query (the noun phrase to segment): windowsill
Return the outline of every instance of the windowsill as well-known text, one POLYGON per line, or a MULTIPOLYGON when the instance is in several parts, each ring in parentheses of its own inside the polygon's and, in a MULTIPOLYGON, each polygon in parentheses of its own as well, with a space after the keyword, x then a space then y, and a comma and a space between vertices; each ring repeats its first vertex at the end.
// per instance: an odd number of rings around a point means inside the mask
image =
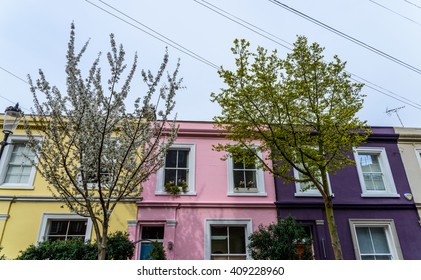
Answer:
MULTIPOLYGON (((297 192, 293 195, 296 197, 321 197, 323 196, 319 193, 311 193, 301 192, 297 192)), ((334 197, 334 194, 331 194, 332 197, 334 197)))
POLYGON ((297 192, 293 195, 296 197, 321 197, 323 196, 319 193, 311 193, 301 192, 297 192))
POLYGON ((197 193, 195 192, 187 192, 185 193, 181 192, 177 194, 173 194, 165 192, 155 192, 155 195, 162 196, 197 196, 197 193))
POLYGON ((363 193, 362 192, 361 197, 366 197, 371 198, 369 197, 378 198, 399 198, 400 196, 400 194, 394 193, 363 193))
POLYGON ((14 189, 29 190, 33 190, 34 188, 34 186, 32 185, 22 184, 4 183, 0 185, 0 189, 14 189))
POLYGON ((254 196, 267 196, 267 194, 265 191, 264 193, 260 192, 261 193, 257 192, 229 192, 228 191, 227 196, 249 196, 247 197, 254 196))

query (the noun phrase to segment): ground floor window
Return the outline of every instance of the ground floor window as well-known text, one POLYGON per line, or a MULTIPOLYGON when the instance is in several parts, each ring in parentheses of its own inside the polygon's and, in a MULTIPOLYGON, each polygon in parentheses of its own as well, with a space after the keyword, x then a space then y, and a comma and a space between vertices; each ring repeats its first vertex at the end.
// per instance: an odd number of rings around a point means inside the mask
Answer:
POLYGON ((164 240, 164 225, 143 225, 145 226, 141 226, 141 231, 140 252, 139 259, 144 260, 151 260, 152 258, 150 254, 153 249, 152 241, 156 241, 162 244, 163 244, 164 240))
POLYGON ((357 259, 366 260, 385 260, 402 259, 402 254, 393 220, 350 220, 352 239, 353 237, 354 248, 357 259))
POLYGON ((220 259, 228 259, 241 260, 246 259, 245 226, 211 226, 211 259, 217 260, 220 259))
POLYGON ((248 237, 252 232, 252 224, 251 219, 206 219, 205 226, 205 259, 214 260, 244 260, 249 258, 247 251, 248 237))
POLYGON ((72 214, 59 214, 50 213, 46 214, 43 214, 41 222, 40 230, 38 238, 38 243, 47 240, 53 241, 56 240, 66 240, 76 238, 81 238, 86 241, 90 240, 92 229, 92 223, 90 219, 78 215, 72 214))

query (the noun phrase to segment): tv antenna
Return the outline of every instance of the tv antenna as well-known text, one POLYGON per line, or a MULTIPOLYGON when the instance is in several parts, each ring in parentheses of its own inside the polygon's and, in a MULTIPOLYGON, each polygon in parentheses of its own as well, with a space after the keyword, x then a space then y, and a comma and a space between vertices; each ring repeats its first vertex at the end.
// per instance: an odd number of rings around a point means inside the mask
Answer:
POLYGON ((386 113, 389 117, 390 115, 391 117, 392 113, 396 113, 397 116, 403 128, 404 126, 400 117, 398 113, 398 110, 405 108, 405 106, 402 106, 397 108, 391 109, 386 108, 386 113))

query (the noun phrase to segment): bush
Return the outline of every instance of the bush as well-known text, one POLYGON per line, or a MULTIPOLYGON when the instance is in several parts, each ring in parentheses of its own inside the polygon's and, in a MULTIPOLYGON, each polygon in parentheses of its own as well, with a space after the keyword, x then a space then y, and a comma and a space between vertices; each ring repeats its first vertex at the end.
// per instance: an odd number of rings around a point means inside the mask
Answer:
MULTIPOLYGON (((77 239, 46 241, 39 243, 38 246, 31 245, 25 250, 20 252, 20 255, 16 258, 20 260, 96 260, 98 257, 98 253, 96 244, 92 244, 81 239, 77 237, 77 239)), ((130 259, 134 253, 134 243, 129 240, 127 233, 116 232, 108 236, 108 242, 106 259, 115 260, 123 260, 130 259)))
POLYGON ((129 240, 128 235, 129 234, 118 231, 108 236, 108 243, 106 257, 107 259, 118 260, 125 260, 130 259, 132 258, 134 253, 135 245, 132 241, 129 240))
POLYGON ((0 249, 0 260, 6 260, 6 258, 4 254, 2 256, 1 252, 3 248, 1 246, 0 249))
POLYGON ((305 232, 303 228, 297 223, 293 217, 290 216, 284 219, 278 219, 278 223, 265 226, 259 225, 258 230, 251 234, 249 238, 250 242, 248 248, 251 254, 251 257, 256 260, 295 260, 304 259, 308 260, 313 258, 311 247, 312 242, 310 237, 305 232))
POLYGON ((150 244, 152 244, 153 248, 150 253, 150 256, 152 260, 166 260, 166 254, 163 245, 157 241, 154 241, 150 244))

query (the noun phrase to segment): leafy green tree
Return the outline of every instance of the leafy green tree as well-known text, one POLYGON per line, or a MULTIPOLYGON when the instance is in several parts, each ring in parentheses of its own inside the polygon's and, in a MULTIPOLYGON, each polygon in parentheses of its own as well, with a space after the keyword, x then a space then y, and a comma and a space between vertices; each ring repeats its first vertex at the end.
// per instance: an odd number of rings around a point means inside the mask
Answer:
POLYGON ((332 195, 328 183, 328 173, 333 174, 338 170, 355 163, 350 157, 351 149, 363 143, 371 132, 366 126, 366 122, 359 120, 356 115, 363 105, 363 96, 360 92, 363 85, 351 82, 350 75, 345 70, 345 64, 336 55, 329 64, 323 60, 323 49, 316 43, 308 45, 306 37, 299 35, 292 52, 287 55, 285 59, 279 58, 276 51, 269 53, 260 46, 255 54, 249 51, 249 43, 244 40, 235 40, 232 50, 236 58, 236 70, 232 71, 222 68, 218 71, 227 86, 218 93, 212 93, 212 101, 219 103, 222 109, 221 116, 214 117, 217 126, 227 132, 227 138, 238 144, 217 145, 215 150, 224 150, 235 155, 243 161, 256 162, 275 176, 283 178, 285 182, 298 181, 317 188, 323 197, 327 222, 332 242, 335 259, 342 259, 342 252, 334 216, 332 195), (295 168, 302 176, 296 179, 290 169, 295 168), (266 152, 268 158, 259 158, 258 152, 266 152), (266 165, 264 159, 272 160, 273 165, 266 165), (260 146, 252 146, 255 141, 261 142, 260 146))
POLYGON ((309 260, 314 258, 311 249, 312 241, 303 228, 303 227, 296 223, 295 219, 291 215, 284 219, 278 219, 277 223, 273 223, 268 226, 259 225, 258 230, 252 233, 249 237, 250 242, 248 248, 253 259, 258 260, 309 260))
POLYGON ((152 260, 166 260, 166 254, 164 249, 163 244, 157 241, 154 241, 150 244, 152 244, 153 248, 150 253, 150 256, 152 260))
POLYGON ((122 45, 117 46, 113 34, 110 35, 111 50, 106 54, 110 70, 109 77, 103 82, 100 64, 100 53, 87 72, 83 71, 80 64, 87 48, 88 41, 79 51, 75 51, 75 27, 72 23, 67 55, 67 64, 65 70, 67 77, 66 89, 64 93, 55 86, 50 85, 43 71, 39 69, 39 78, 34 82, 30 76, 29 81, 34 99, 34 108, 27 120, 26 130, 29 137, 29 145, 36 156, 36 160, 32 162, 41 176, 45 178, 51 191, 56 198, 64 202, 71 211, 92 220, 99 259, 105 259, 110 218, 117 204, 124 202, 134 202, 140 197, 143 183, 162 166, 167 151, 176 137, 177 129, 172 113, 175 105, 175 95, 181 86, 181 81, 178 77, 179 62, 172 73, 166 73, 169 57, 165 54, 157 74, 142 70, 141 77, 146 86, 146 93, 135 100, 133 111, 127 112, 125 101, 130 91, 137 67, 137 53, 129 69, 125 63, 125 51, 122 45), (35 136, 42 135, 42 142, 35 136))
MULTIPOLYGON (((47 259, 52 260, 94 260, 98 258, 98 251, 95 244, 91 244, 90 242, 86 242, 80 238, 74 238, 76 239, 48 241, 40 242, 37 246, 31 245, 23 251, 22 250, 17 258, 19 260, 43 260, 47 259)), ((133 242, 129 240, 127 233, 120 232, 118 231, 108 236, 107 254, 105 259, 112 260, 124 260, 131 259, 133 256, 135 246, 133 242)))

